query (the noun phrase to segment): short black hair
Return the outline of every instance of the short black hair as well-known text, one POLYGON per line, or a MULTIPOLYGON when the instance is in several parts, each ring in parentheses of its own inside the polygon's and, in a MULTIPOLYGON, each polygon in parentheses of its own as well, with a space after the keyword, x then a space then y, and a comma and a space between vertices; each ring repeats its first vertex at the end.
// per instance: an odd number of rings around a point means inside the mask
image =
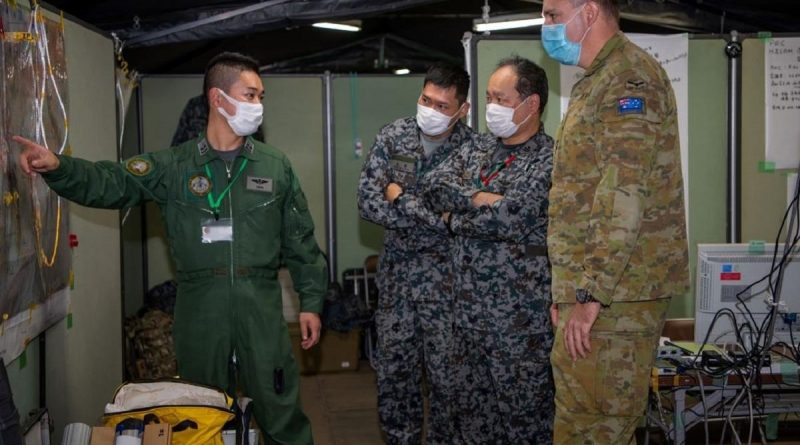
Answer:
MULTIPOLYGON (((615 22, 619 23, 619 9, 618 0, 593 0, 605 13, 608 17, 613 18, 615 22)), ((582 5, 588 2, 588 0, 569 0, 573 7, 577 7, 582 5)))
POLYGON ((223 52, 212 58, 207 65, 205 72, 203 86, 203 95, 207 98, 208 91, 212 88, 219 88, 227 92, 231 86, 238 79, 241 72, 250 71, 259 74, 259 64, 257 60, 251 57, 235 52, 223 52))
POLYGON ((423 87, 430 83, 440 88, 447 89, 455 87, 456 93, 456 97, 460 105, 466 101, 468 94, 470 82, 470 75, 461 67, 450 63, 438 62, 429 67, 425 76, 423 87))
POLYGON ((542 113, 547 102, 548 98, 548 83, 547 76, 544 70, 535 63, 518 55, 512 55, 512 56, 501 60, 498 64, 496 70, 507 66, 512 68, 518 77, 515 88, 522 98, 526 98, 534 94, 538 95, 540 99, 539 112, 542 113))

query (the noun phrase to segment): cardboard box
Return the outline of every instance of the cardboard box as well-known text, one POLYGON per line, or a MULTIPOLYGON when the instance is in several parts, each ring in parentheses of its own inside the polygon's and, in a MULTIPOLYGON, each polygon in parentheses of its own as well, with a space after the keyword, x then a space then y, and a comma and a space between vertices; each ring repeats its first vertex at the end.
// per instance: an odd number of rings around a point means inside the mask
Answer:
POLYGON ((145 426, 142 442, 142 445, 171 445, 172 435, 171 424, 149 424, 145 426))
POLYGON ((303 350, 300 345, 301 341, 299 323, 288 323, 289 331, 294 355, 302 374, 314 374, 323 372, 353 371, 358 370, 360 334, 360 330, 356 329, 345 333, 329 330, 322 330, 320 342, 309 350, 303 350))
POLYGON ((96 426, 92 428, 91 437, 89 445, 114 445, 115 437, 115 432, 112 427, 96 426))

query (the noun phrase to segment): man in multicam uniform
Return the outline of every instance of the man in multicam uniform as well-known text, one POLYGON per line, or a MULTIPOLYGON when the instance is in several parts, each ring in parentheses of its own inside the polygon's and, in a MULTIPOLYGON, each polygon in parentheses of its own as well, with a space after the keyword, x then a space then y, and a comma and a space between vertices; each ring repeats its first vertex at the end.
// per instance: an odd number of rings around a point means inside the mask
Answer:
POLYGON ((557 334, 551 357, 556 387, 556 412, 554 441, 558 444, 614 444, 635 443, 633 433, 646 406, 650 371, 670 297, 684 294, 688 288, 688 260, 676 105, 669 79, 656 61, 619 32, 617 7, 614 0, 544 0, 542 43, 549 55, 563 64, 579 65, 587 70, 571 91, 569 108, 559 130, 554 154, 553 185, 550 194, 548 244, 553 276, 553 318, 557 334))
POLYGON ((531 61, 517 57, 502 60, 489 80, 487 90, 487 124, 492 133, 463 146, 451 161, 442 164, 426 178, 427 194, 435 210, 446 212, 450 230, 455 234, 454 269, 455 320, 454 379, 454 420, 456 435, 451 443, 478 444, 548 444, 552 441, 553 390, 549 359, 553 336, 548 311, 551 302, 549 266, 545 247, 547 222, 547 195, 550 185, 553 140, 544 131, 540 118, 548 97, 547 77, 544 71, 531 61))
POLYGON ((376 362, 380 424, 390 444, 420 444, 422 439, 423 412, 422 375, 426 376, 430 414, 427 425, 427 444, 451 445, 452 432, 449 383, 453 379, 449 367, 452 344, 452 304, 450 260, 452 241, 440 213, 431 212, 420 195, 418 185, 427 172, 441 163, 465 141, 472 137, 472 131, 460 121, 470 108, 466 101, 469 85, 469 75, 459 67, 440 64, 430 68, 425 78, 416 116, 399 119, 381 129, 363 167, 358 188, 358 203, 361 216, 386 228, 378 275, 379 301, 376 316, 378 343, 376 362))

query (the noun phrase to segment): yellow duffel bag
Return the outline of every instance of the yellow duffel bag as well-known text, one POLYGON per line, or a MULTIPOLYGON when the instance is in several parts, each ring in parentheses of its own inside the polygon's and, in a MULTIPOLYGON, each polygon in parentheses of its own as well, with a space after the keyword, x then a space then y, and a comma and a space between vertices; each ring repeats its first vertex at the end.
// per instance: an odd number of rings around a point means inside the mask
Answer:
POLYGON ((126 419, 140 419, 144 424, 153 423, 166 423, 172 426, 172 445, 223 445, 221 431, 224 425, 235 417, 232 398, 218 388, 196 384, 177 379, 158 379, 160 380, 130 382, 124 383, 116 390, 112 402, 106 405, 103 420, 103 425, 114 428, 126 419))

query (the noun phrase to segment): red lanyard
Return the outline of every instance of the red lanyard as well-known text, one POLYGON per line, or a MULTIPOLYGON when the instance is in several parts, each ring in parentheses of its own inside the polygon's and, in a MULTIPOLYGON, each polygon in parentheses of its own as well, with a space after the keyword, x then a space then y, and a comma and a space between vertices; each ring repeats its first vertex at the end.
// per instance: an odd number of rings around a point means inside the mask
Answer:
POLYGON ((488 186, 490 182, 496 178, 502 170, 510 165, 516 158, 516 154, 512 153, 503 161, 495 163, 488 175, 484 175, 482 168, 480 175, 480 180, 484 187, 488 186))

